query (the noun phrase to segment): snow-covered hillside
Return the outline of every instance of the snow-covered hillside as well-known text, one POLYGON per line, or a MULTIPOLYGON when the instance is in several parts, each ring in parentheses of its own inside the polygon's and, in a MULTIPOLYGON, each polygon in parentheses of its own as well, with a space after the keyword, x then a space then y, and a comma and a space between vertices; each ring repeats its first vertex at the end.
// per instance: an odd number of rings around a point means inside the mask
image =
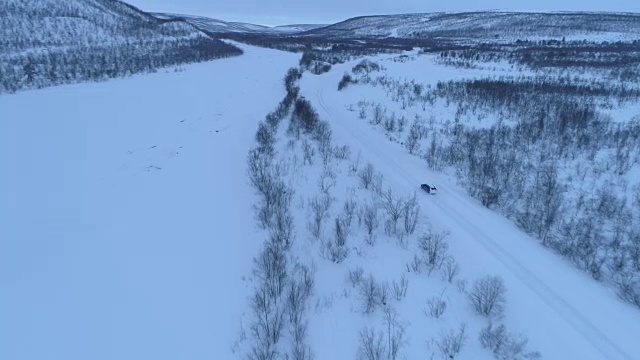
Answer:
POLYGON ((232 359, 231 348, 242 311, 247 307, 248 286, 243 280, 250 269, 252 256, 259 248, 252 213, 252 191, 246 176, 245 160, 258 122, 284 94, 281 80, 287 68, 295 65, 299 56, 270 50, 248 49, 245 56, 100 83, 71 85, 0 96, 0 263, 0 359, 232 359))
POLYGON ((78 0, 62 1, 40 0, 5 0, 0 3, 0 93, 81 81, 93 81, 136 73, 153 71, 161 67, 207 60, 241 54, 238 49, 208 36, 186 22, 160 20, 120 1, 110 0, 78 0))
POLYGON ((199 16, 178 14, 156 13, 152 13, 150 14, 160 19, 185 21, 201 29, 211 33, 245 32, 249 33, 266 31, 270 27, 238 22, 231 22, 199 16))
POLYGON ((419 38, 433 38, 472 39, 478 41, 504 42, 519 39, 529 39, 533 40, 550 38, 583 39, 587 38, 591 39, 598 38, 603 41, 634 40, 640 28, 640 18, 637 14, 615 13, 561 12, 553 13, 522 13, 490 11, 486 12, 436 13, 369 16, 352 18, 339 23, 309 31, 307 35, 336 37, 341 38, 374 37, 419 38))

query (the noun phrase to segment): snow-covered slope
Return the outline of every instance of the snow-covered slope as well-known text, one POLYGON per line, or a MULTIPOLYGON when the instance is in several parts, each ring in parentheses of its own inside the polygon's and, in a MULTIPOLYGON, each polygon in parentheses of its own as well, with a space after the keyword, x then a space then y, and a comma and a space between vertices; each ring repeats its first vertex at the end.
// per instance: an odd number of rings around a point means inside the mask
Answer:
POLYGON ((369 37, 427 38, 438 37, 499 41, 506 40, 550 38, 582 39, 587 36, 591 38, 597 37, 603 40, 634 40, 640 29, 640 15, 621 13, 525 13, 503 12, 471 12, 467 13, 434 13, 370 16, 356 17, 336 24, 306 32, 310 35, 338 37, 338 38, 369 37))
POLYGON ((77 0, 63 1, 41 0, 7 0, 0 3, 0 93, 85 80, 96 80, 156 69, 163 66, 199 61, 240 54, 239 50, 210 37, 186 22, 160 20, 123 2, 110 0, 77 0))
POLYGON ((260 244, 255 238, 251 203, 252 191, 246 179, 245 160, 258 121, 278 102, 284 92, 281 79, 287 68, 296 64, 297 56, 273 50, 247 49, 245 56, 100 83, 71 85, 0 96, 0 271, 0 359, 232 359, 231 348, 241 313, 245 310, 248 291, 243 279, 260 244))
POLYGON ((212 33, 244 32, 250 33, 255 32, 262 32, 267 31, 270 27, 239 22, 230 22, 206 17, 191 15, 160 13, 151 13, 151 15, 161 19, 185 21, 205 31, 212 33))
POLYGON ((106 45, 138 38, 188 37, 195 36, 197 30, 185 23, 179 24, 165 23, 125 3, 118 1, 92 0, 73 0, 64 2, 47 0, 5 0, 0 6, 0 39, 1 43, 0 52, 7 53, 47 48, 50 52, 52 48, 61 47, 106 45))

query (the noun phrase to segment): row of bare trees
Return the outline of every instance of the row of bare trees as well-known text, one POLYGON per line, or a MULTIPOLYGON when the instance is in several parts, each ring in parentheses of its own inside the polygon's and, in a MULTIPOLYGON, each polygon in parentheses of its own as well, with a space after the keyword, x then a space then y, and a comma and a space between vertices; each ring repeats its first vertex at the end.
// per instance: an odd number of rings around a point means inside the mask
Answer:
POLYGON ((292 107, 299 100, 297 82, 301 75, 296 69, 291 69, 287 74, 284 81, 287 95, 274 111, 267 116, 265 122, 260 122, 256 135, 256 145, 248 154, 248 176, 259 197, 259 203, 256 207, 258 224, 270 234, 260 253, 254 259, 253 271, 255 284, 254 292, 250 302, 253 315, 250 327, 250 332, 252 344, 247 356, 250 360, 274 360, 284 356, 297 360, 309 360, 313 358, 312 350, 308 342, 306 313, 309 301, 314 291, 314 268, 293 260, 289 254, 296 236, 291 208, 294 190, 286 184, 285 177, 289 171, 287 161, 276 161, 279 124, 292 113, 292 107), (284 347, 284 338, 289 340, 289 350, 284 347))

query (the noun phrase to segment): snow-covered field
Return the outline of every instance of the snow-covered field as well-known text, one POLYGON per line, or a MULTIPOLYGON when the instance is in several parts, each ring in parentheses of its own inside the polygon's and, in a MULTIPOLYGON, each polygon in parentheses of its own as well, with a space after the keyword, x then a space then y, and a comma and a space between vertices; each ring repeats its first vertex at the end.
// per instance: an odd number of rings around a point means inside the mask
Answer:
MULTIPOLYGON (((0 97, 0 167, 8 174, 0 179, 0 359, 244 359, 253 345, 249 299, 258 281, 250 269, 269 232, 258 228, 253 206, 259 201, 247 178, 247 154, 253 145, 258 124, 285 95, 282 79, 287 69, 297 65, 298 55, 243 46, 246 55, 171 71, 96 84, 73 85, 0 97)), ((482 347, 477 337, 489 320, 475 313, 467 297, 476 280, 488 275, 501 276, 507 289, 505 313, 494 321, 505 324, 509 332, 527 336, 529 351, 539 350, 543 359, 640 359, 640 312, 618 299, 615 293, 541 246, 503 217, 470 198, 452 176, 428 170, 423 160, 411 155, 347 107, 364 98, 388 101, 378 89, 355 87, 339 93, 335 87, 345 71, 355 64, 344 64, 321 76, 305 73, 300 81, 301 92, 332 129, 332 145, 351 149, 345 160, 333 156, 324 164, 319 148, 305 161, 304 136, 298 141, 285 132, 289 119, 283 120, 277 133, 276 157, 284 163, 281 178, 294 191, 291 206, 295 235, 289 259, 314 268, 315 287, 304 316, 308 323, 306 338, 315 359, 357 359, 361 330, 370 328, 386 347, 389 333, 402 339, 397 359, 440 358, 444 339, 465 324, 464 343, 456 359, 492 359, 490 351, 482 347), (448 282, 444 265, 429 275, 418 241, 430 229, 435 233, 449 232, 447 253, 459 266, 459 273, 448 282), (385 225, 386 214, 380 194, 388 189, 403 202, 415 193, 420 212, 415 232, 405 232, 402 217, 395 231, 385 225), (335 241, 337 221, 344 226, 349 206, 356 206, 346 235, 348 254, 339 264, 330 260, 323 243, 335 241), (317 240, 311 235, 312 202, 323 198, 323 191, 331 201, 317 240), (365 314, 362 290, 370 273, 377 287, 376 304, 365 314), (364 208, 378 208, 375 241, 367 241, 364 208), (370 163, 381 178, 365 189, 358 174, 370 163), (430 314, 429 301, 442 299, 448 304, 439 318, 430 314), (438 194, 430 197, 418 188, 423 181, 438 184, 438 194)), ((283 356, 291 351, 284 341, 279 346, 283 356)))
POLYGON ((255 241, 250 189, 245 170, 247 150, 252 143, 257 123, 285 93, 281 81, 286 69, 297 64, 298 55, 250 48, 244 56, 184 67, 184 71, 170 71, 101 83, 64 86, 0 97, 0 315, 0 359, 230 359, 231 347, 248 292, 242 278, 250 269, 251 259, 261 243, 255 241))

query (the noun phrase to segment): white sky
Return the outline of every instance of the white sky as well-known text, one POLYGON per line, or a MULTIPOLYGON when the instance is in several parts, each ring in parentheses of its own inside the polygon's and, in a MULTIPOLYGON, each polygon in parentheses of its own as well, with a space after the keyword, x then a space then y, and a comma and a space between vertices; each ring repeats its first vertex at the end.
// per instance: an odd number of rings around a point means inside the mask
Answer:
POLYGON ((267 25, 277 25, 301 23, 334 23, 351 17, 363 15, 447 11, 505 10, 512 11, 601 11, 624 12, 640 12, 640 1, 626 0, 546 0, 528 1, 506 0, 400 0, 354 0, 350 1, 340 0, 226 0, 124 0, 146 11, 169 12, 205 16, 228 21, 239 21, 267 25))

